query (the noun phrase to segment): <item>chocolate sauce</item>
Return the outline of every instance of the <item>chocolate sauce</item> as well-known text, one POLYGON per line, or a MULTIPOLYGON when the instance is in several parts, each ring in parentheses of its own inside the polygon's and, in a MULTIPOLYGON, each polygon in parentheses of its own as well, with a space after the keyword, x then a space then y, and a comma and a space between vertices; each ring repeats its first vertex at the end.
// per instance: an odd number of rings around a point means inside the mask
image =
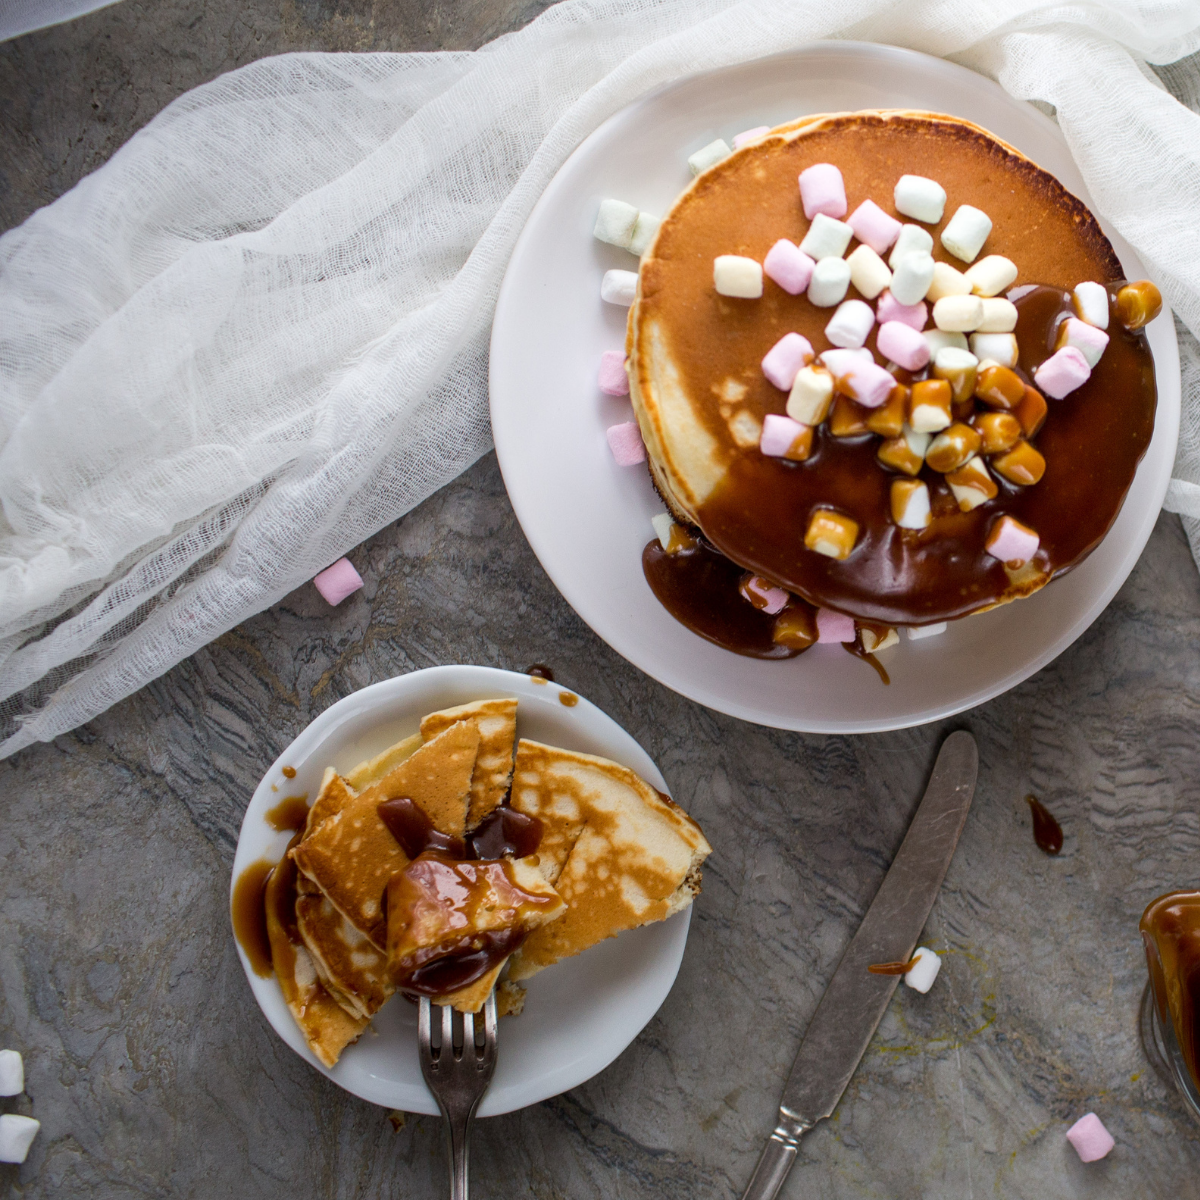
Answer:
POLYGON ((1194 1083, 1200 1089, 1200 1006, 1197 1002, 1200 997, 1200 892, 1178 891, 1159 897, 1146 908, 1139 925, 1144 944, 1152 987, 1161 1024, 1173 1026, 1176 1040, 1194 1083))
POLYGON ((905 975, 915 964, 915 958, 905 961, 898 961, 874 964, 868 965, 867 969, 871 974, 890 976, 905 975))
POLYGON ((522 858, 536 853, 542 839, 543 825, 539 819, 519 812, 504 804, 493 810, 467 838, 470 857, 479 860, 489 860, 507 857, 522 858))
POLYGON ((493 860, 508 857, 522 858, 535 853, 540 843, 543 830, 541 821, 504 805, 498 807, 482 820, 476 830, 463 839, 444 834, 436 829, 422 809, 409 798, 393 798, 382 802, 376 807, 380 818, 411 860, 430 850, 451 859, 465 861, 493 860))
POLYGON ((1034 841, 1038 847, 1049 855, 1056 855, 1061 851, 1063 843, 1063 832, 1057 820, 1034 795, 1028 794, 1025 798, 1031 810, 1034 841))
POLYGON ((265 978, 272 975, 272 961, 269 937, 267 932, 264 899, 267 883, 275 864, 265 859, 251 863, 243 870, 235 882, 231 904, 231 916, 235 936, 245 953, 255 974, 265 978))
POLYGON ((275 831, 296 831, 304 828, 309 810, 307 794, 286 797, 266 813, 266 821, 275 831))
POLYGON ((474 934, 459 950, 440 953, 407 972, 394 975, 395 986, 407 992, 433 997, 443 996, 474 983, 519 947, 529 934, 527 929, 511 928, 474 934))
POLYGON ((536 679, 553 682, 555 677, 551 668, 545 664, 535 663, 525 668, 523 673, 536 679))

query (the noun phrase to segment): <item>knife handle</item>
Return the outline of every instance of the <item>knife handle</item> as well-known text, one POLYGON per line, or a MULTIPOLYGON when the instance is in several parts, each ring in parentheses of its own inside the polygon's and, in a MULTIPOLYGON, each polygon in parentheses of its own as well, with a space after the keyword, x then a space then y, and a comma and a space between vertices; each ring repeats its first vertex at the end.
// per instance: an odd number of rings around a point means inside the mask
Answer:
MULTIPOLYGON (((798 1152, 798 1135, 781 1125, 768 1138, 742 1200, 774 1200, 789 1174, 798 1152)), ((802 1128, 796 1132, 804 1132, 802 1128)))

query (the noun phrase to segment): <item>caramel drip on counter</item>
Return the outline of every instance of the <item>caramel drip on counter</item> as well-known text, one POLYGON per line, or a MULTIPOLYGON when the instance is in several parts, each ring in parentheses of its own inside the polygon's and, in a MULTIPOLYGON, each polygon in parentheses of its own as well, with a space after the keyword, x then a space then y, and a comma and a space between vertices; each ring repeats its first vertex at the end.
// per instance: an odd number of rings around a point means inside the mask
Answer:
POLYGON ((1038 847, 1049 855, 1056 855, 1061 851, 1063 843, 1063 832, 1057 820, 1034 795, 1028 794, 1025 798, 1031 809, 1034 840, 1038 847))
POLYGON ((898 961, 867 965, 867 969, 871 974, 890 976, 904 975, 916 964, 916 958, 905 961, 898 961))
POLYGON ((1196 1002, 1200 992, 1200 891, 1178 891, 1159 897, 1146 908, 1139 925, 1144 944, 1151 983, 1161 1024, 1173 1027, 1176 1041, 1195 1085, 1200 1089, 1200 1008, 1196 1002))

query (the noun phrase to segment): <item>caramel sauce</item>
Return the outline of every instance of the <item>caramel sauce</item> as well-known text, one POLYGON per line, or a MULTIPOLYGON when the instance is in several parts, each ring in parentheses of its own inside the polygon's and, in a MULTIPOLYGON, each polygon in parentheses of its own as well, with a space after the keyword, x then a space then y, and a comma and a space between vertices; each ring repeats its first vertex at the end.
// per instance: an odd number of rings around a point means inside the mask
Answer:
POLYGON ((1061 851, 1063 843, 1063 832, 1057 820, 1034 795, 1028 794, 1025 798, 1031 810, 1034 841, 1038 847, 1049 855, 1056 855, 1061 851))
POLYGON ((260 977, 270 977, 273 969, 270 943, 267 931, 264 902, 267 883, 275 864, 265 859, 251 863, 243 870, 235 883, 231 905, 231 916, 235 937, 249 959, 252 970, 260 977))
POLYGON ((915 958, 905 961, 898 961, 867 965, 867 969, 871 974, 890 976, 898 976, 906 974, 915 964, 915 958))
POLYGON ((281 769, 283 774, 288 780, 295 778, 297 772, 295 768, 289 766, 285 766, 281 769))
POLYGON ((474 832, 461 839, 437 831, 421 808, 408 798, 393 798, 380 803, 377 808, 380 818, 411 860, 431 850, 450 859, 473 861, 500 859, 504 857, 523 858, 536 852, 541 841, 542 825, 538 819, 516 811, 506 805, 499 806, 483 819, 474 832))
POLYGON ((399 844, 408 858, 413 860, 431 849, 455 859, 467 858, 465 842, 461 839, 438 831, 421 808, 408 798, 399 797, 385 800, 377 804, 377 811, 381 820, 399 844))
POLYGON ((559 700, 562 705, 568 707, 575 707, 578 703, 578 696, 570 692, 564 691, 559 693, 559 700))
POLYGON ((553 682, 555 677, 551 668, 545 664, 535 663, 525 668, 524 674, 530 676, 537 682, 544 682, 548 681, 553 682))
POLYGON ((519 812, 504 805, 493 810, 467 839, 473 858, 480 860, 494 860, 506 857, 523 858, 536 853, 541 841, 543 830, 542 822, 537 818, 519 812))
POLYGON ((1200 1011, 1196 1002, 1200 993, 1200 892, 1179 891, 1159 897, 1146 908, 1139 925, 1144 944, 1152 987, 1161 1024, 1173 1026, 1176 1040, 1194 1083, 1200 1089, 1200 1011))
POLYGON ((852 643, 842 643, 844 649, 853 656, 867 663, 873 667, 884 685, 890 685, 890 677, 886 669, 873 652, 866 651, 861 645, 861 633, 856 633, 856 640, 852 643))
POLYGON ((307 801, 307 794, 286 797, 266 813, 266 821, 275 831, 297 831, 303 829, 307 820, 309 809, 307 801))

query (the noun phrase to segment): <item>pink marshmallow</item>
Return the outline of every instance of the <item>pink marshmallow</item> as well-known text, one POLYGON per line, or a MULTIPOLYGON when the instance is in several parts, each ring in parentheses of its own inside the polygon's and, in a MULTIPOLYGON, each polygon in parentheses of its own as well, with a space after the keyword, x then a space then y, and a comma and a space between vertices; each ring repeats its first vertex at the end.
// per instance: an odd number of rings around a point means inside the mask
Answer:
POLYGON ((1067 344, 1080 350, 1089 364, 1089 367, 1098 362, 1107 346, 1110 337, 1104 331, 1076 318, 1072 317, 1066 321, 1067 344))
POLYGON ((779 414, 768 414, 764 417, 760 442, 760 450, 763 455, 773 457, 784 457, 797 438, 804 432, 805 426, 789 417, 779 414))
POLYGON ((877 321, 881 324, 891 321, 897 321, 910 326, 919 332, 925 328, 928 312, 926 305, 923 300, 914 305, 903 305, 894 298, 889 291, 885 290, 878 299, 876 310, 877 321))
POLYGON ((771 247, 763 261, 763 272, 785 291, 792 295, 799 295, 808 288, 815 265, 814 260, 797 246, 786 239, 780 239, 771 247))
POLYGON ((896 241, 902 227, 901 222, 887 214, 870 199, 863 201, 848 218, 847 223, 853 228, 856 238, 881 255, 896 241))
POLYGON ((810 167, 799 174, 799 185, 804 214, 811 221, 819 212, 839 220, 845 216, 848 208, 843 179, 839 169, 831 164, 821 163, 810 167))
POLYGON ((756 575, 751 575, 741 583, 740 590, 744 597, 756 608, 768 615, 777 615, 787 603, 789 596, 785 590, 756 575))
POLYGON ((892 320, 881 325, 877 333, 876 346, 880 354, 908 371, 919 371, 927 365, 930 359, 930 347, 923 334, 904 322, 892 320))
POLYGON ((1006 514, 995 525, 985 544, 988 553, 1003 562, 1020 566, 1031 560, 1039 548, 1040 540, 1035 532, 1006 514))
POLYGON ((732 147, 735 151, 747 143, 755 140, 770 131, 770 126, 763 125, 745 131, 734 136, 732 140, 732 147))
POLYGON ((790 391, 799 370, 813 360, 814 352, 810 342, 799 333, 789 332, 775 344, 762 361, 762 370, 766 378, 776 387, 784 391, 790 391))
POLYGON ((1044 361, 1034 373, 1034 383, 1044 394, 1060 400, 1089 380, 1091 370, 1081 351, 1071 346, 1066 346, 1044 361))
POLYGON ((1066 1136, 1084 1163, 1096 1161, 1107 1156, 1115 1146, 1115 1141, 1095 1113, 1088 1113, 1077 1121, 1067 1132, 1066 1136))
POLYGON ((855 624, 853 618, 829 609, 819 608, 817 614, 818 643, 839 643, 854 642, 856 637, 855 624))
POLYGON ((624 354, 620 351, 606 351, 602 354, 598 374, 598 382, 600 390, 607 395, 616 396, 628 396, 630 389, 624 363, 624 354))
POLYGON ((612 426, 607 429, 607 440, 614 459, 619 466, 633 466, 645 461, 646 455, 639 428, 635 421, 612 426))
POLYGON ((336 606, 354 592, 363 587, 363 580, 349 560, 343 557, 314 577, 313 583, 324 599, 332 606, 336 606))
POLYGON ((822 362, 834 377, 840 390, 865 407, 876 408, 885 403, 896 384, 896 379, 887 371, 873 360, 869 360, 857 350, 836 350, 825 352, 821 357, 822 362))

